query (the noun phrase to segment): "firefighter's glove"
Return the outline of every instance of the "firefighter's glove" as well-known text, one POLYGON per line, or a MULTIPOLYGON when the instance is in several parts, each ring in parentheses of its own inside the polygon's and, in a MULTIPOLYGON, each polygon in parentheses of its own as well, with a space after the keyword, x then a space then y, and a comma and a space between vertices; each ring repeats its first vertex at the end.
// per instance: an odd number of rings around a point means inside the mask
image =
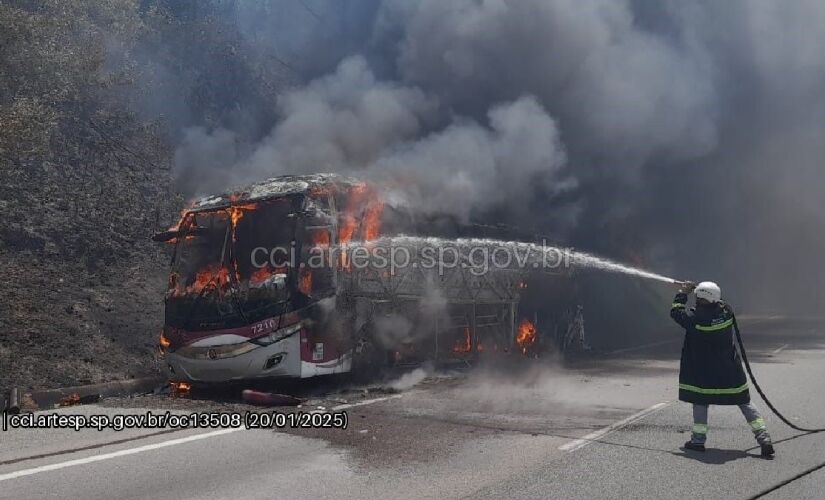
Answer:
POLYGON ((680 287, 679 291, 682 293, 689 294, 693 292, 697 285, 696 283, 689 281, 685 281, 680 283, 680 287))

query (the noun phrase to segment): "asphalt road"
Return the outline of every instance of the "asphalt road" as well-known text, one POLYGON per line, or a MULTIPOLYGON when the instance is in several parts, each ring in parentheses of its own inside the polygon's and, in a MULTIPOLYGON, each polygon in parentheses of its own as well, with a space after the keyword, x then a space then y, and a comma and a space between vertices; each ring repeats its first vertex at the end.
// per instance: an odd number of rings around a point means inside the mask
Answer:
MULTIPOLYGON (((763 460, 744 420, 735 407, 712 407, 707 453, 681 451, 691 426, 689 405, 675 401, 679 343, 676 339, 647 346, 633 346, 599 360, 563 367, 549 360, 526 361, 517 368, 482 367, 461 373, 409 374, 391 384, 400 391, 353 388, 315 392, 301 411, 348 411, 348 429, 255 430, 233 429, 177 430, 14 430, 0 433, 0 498, 61 497, 98 498, 352 498, 375 497, 414 498, 751 498, 825 462, 825 434, 803 435, 781 424, 757 397, 777 446, 777 458, 763 460)), ((775 318, 746 322, 748 348, 762 386, 784 412, 801 423, 825 426, 825 350, 818 340, 825 339, 824 327, 810 322, 788 323, 775 318)), ((149 396, 58 410, 64 414, 141 414, 147 411, 247 411, 249 407, 236 403, 149 396)), ((769 499, 823 498, 825 468, 800 477, 765 495, 769 499)))

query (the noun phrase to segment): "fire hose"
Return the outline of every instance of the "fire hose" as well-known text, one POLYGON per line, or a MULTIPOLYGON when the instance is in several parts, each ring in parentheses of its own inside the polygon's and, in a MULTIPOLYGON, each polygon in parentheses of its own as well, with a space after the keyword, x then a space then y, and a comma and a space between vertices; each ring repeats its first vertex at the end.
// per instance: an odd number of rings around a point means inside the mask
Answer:
MULTIPOLYGON (((732 314, 733 326, 738 346, 745 368, 752 383, 763 400, 770 409, 780 420, 793 429, 809 434, 817 433, 825 431, 825 428, 807 428, 798 426, 790 421, 771 403, 758 383, 754 375, 749 363, 735 315, 732 314)), ((825 468, 825 462, 815 465, 795 475, 769 487, 748 498, 748 500, 756 500, 764 497, 795 481, 811 474, 825 468)))
POLYGON ((732 315, 734 331, 741 356, 748 375, 753 385, 766 404, 770 409, 780 420, 793 429, 803 432, 810 433, 814 433, 825 432, 825 428, 809 428, 801 427, 793 423, 787 418, 771 403, 758 383, 749 363, 738 325, 735 315, 732 315))

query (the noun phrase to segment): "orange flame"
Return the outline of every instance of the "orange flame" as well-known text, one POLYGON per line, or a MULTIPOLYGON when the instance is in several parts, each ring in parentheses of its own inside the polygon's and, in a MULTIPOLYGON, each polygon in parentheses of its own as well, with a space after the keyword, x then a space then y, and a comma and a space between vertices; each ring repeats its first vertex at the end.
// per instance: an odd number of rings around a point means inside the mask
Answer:
POLYGON ((170 382, 171 396, 182 396, 187 394, 191 389, 191 384, 187 382, 170 382))
POLYGON ((468 353, 472 351, 472 342, 470 328, 465 326, 463 338, 457 339, 453 348, 453 352, 460 353, 468 353))
POLYGON ((310 295, 312 291, 312 272, 308 269, 302 269, 299 282, 299 289, 302 293, 306 295, 310 295))
POLYGON ((348 243, 354 235, 358 225, 356 214, 363 203, 366 190, 366 185, 360 184, 350 190, 346 206, 341 216, 339 231, 339 241, 342 243, 348 243))
POLYGON ((232 225, 233 237, 235 237, 235 231, 238 223, 244 216, 246 211, 252 211, 257 210, 258 206, 254 203, 230 206, 228 209, 230 216, 232 225))
POLYGON ((366 209, 363 224, 364 241, 370 241, 375 239, 379 236, 380 230, 380 220, 384 207, 384 203, 379 199, 375 199, 370 203, 366 209))
MULTIPOLYGON (((175 223, 166 230, 170 232, 175 232, 179 231, 189 212, 191 205, 184 208, 180 211, 180 215, 176 223, 175 223)), ((177 237, 169 239, 165 243, 173 245, 177 243, 178 239, 177 237)), ((188 240, 194 238, 190 235, 185 238, 188 240)))
POLYGON ((317 246, 329 246, 330 242, 330 235, 328 231, 324 230, 317 230, 312 233, 312 243, 317 246))
MULTIPOLYGON (((244 216, 246 211, 253 211, 258 208, 256 204, 252 203, 243 205, 231 206, 228 209, 231 220, 231 231, 233 244, 237 242, 237 227, 238 223, 244 216)), ((233 264, 236 281, 240 282, 241 278, 240 271, 238 267, 237 260, 233 260, 233 264)), ((231 196, 229 200, 233 200, 231 196)))
POLYGON ((175 274, 170 275, 170 290, 172 294, 178 296, 182 295, 199 294, 208 284, 213 284, 220 289, 226 288, 230 282, 229 270, 225 267, 215 264, 211 264, 198 271, 192 284, 186 287, 182 287, 175 274))
MULTIPOLYGON (((360 227, 362 240, 367 241, 376 239, 380 233, 380 222, 384 207, 384 202, 378 194, 366 184, 358 184, 350 189, 345 209, 341 212, 338 238, 341 244, 347 244, 354 238, 360 227)), ((347 252, 341 252, 341 267, 346 270, 350 269, 347 252)))
POLYGON ((342 217, 341 225, 339 228, 339 241, 343 244, 350 242, 354 234, 357 223, 355 217, 349 214, 344 214, 342 217))
MULTIPOLYGON (((168 240, 166 243, 172 245, 176 244, 179 240, 180 239, 176 237, 168 240)), ((195 239, 195 235, 187 235, 184 239, 184 241, 191 241, 195 239)))
POLYGON ((262 283, 272 275, 271 268, 267 267, 260 268, 253 272, 250 277, 249 281, 251 285, 256 285, 262 283))
POLYGON ((188 206, 180 210, 180 215, 177 222, 168 229, 168 231, 178 231, 181 225, 185 219, 191 207, 192 206, 188 206))
POLYGON ((159 346, 164 350, 169 348, 171 344, 170 340, 167 338, 163 332, 161 332, 159 339, 159 346))
POLYGON ((530 321, 526 319, 521 321, 516 338, 516 343, 522 348, 522 352, 526 354, 529 348, 535 344, 537 340, 537 331, 534 324, 530 321))
POLYGON ((359 228, 359 221, 361 221, 362 236, 365 241, 369 241, 378 237, 380 229, 380 220, 384 207, 383 201, 375 191, 365 184, 358 184, 350 190, 346 206, 341 215, 341 221, 339 229, 339 241, 344 244, 352 240, 359 228))

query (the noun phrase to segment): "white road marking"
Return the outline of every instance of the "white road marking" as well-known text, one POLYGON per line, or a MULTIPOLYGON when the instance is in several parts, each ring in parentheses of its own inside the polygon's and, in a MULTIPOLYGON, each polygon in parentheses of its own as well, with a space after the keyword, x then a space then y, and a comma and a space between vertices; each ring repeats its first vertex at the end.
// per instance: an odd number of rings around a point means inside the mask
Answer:
POLYGON ((790 345, 786 343, 781 346, 770 353, 774 355, 779 353, 783 350, 789 346, 790 345))
MULTIPOLYGON (((368 400, 365 400, 354 403, 341 404, 331 408, 330 411, 338 411, 355 407, 363 406, 376 403, 393 399, 399 398, 403 396, 403 394, 396 394, 388 396, 376 398, 368 400)), ((320 413, 328 410, 315 410, 310 413, 320 413)))
MULTIPOLYGON (((43 472, 52 471, 74 466, 97 462, 119 457, 131 455, 190 442, 245 430, 244 426, 213 431, 142 446, 117 451, 68 461, 20 470, 0 475, 0 482, 43 472)), ((331 411, 338 411, 350 408, 372 404, 402 397, 403 393, 389 396, 340 405, 331 408, 331 411)), ((315 410, 310 413, 319 413, 327 410, 315 410)))
POLYGON ((594 442, 610 433, 641 419, 648 415, 657 411, 667 406, 670 402, 663 402, 654 405, 648 408, 610 425, 573 441, 566 443, 557 449, 569 452, 575 451, 594 442))
POLYGON ((98 455, 21 470, 5 474, 0 475, 0 482, 7 480, 49 471, 57 470, 69 467, 102 461, 118 457, 130 455, 185 443, 231 433, 245 429, 243 428, 236 428, 224 429, 161 442, 117 451, 109 453, 98 455))
POLYGON ((354 407, 363 406, 379 402, 400 398, 404 395, 402 394, 396 394, 388 396, 376 398, 362 401, 354 403, 344 404, 333 407, 333 411, 337 411, 354 407))

